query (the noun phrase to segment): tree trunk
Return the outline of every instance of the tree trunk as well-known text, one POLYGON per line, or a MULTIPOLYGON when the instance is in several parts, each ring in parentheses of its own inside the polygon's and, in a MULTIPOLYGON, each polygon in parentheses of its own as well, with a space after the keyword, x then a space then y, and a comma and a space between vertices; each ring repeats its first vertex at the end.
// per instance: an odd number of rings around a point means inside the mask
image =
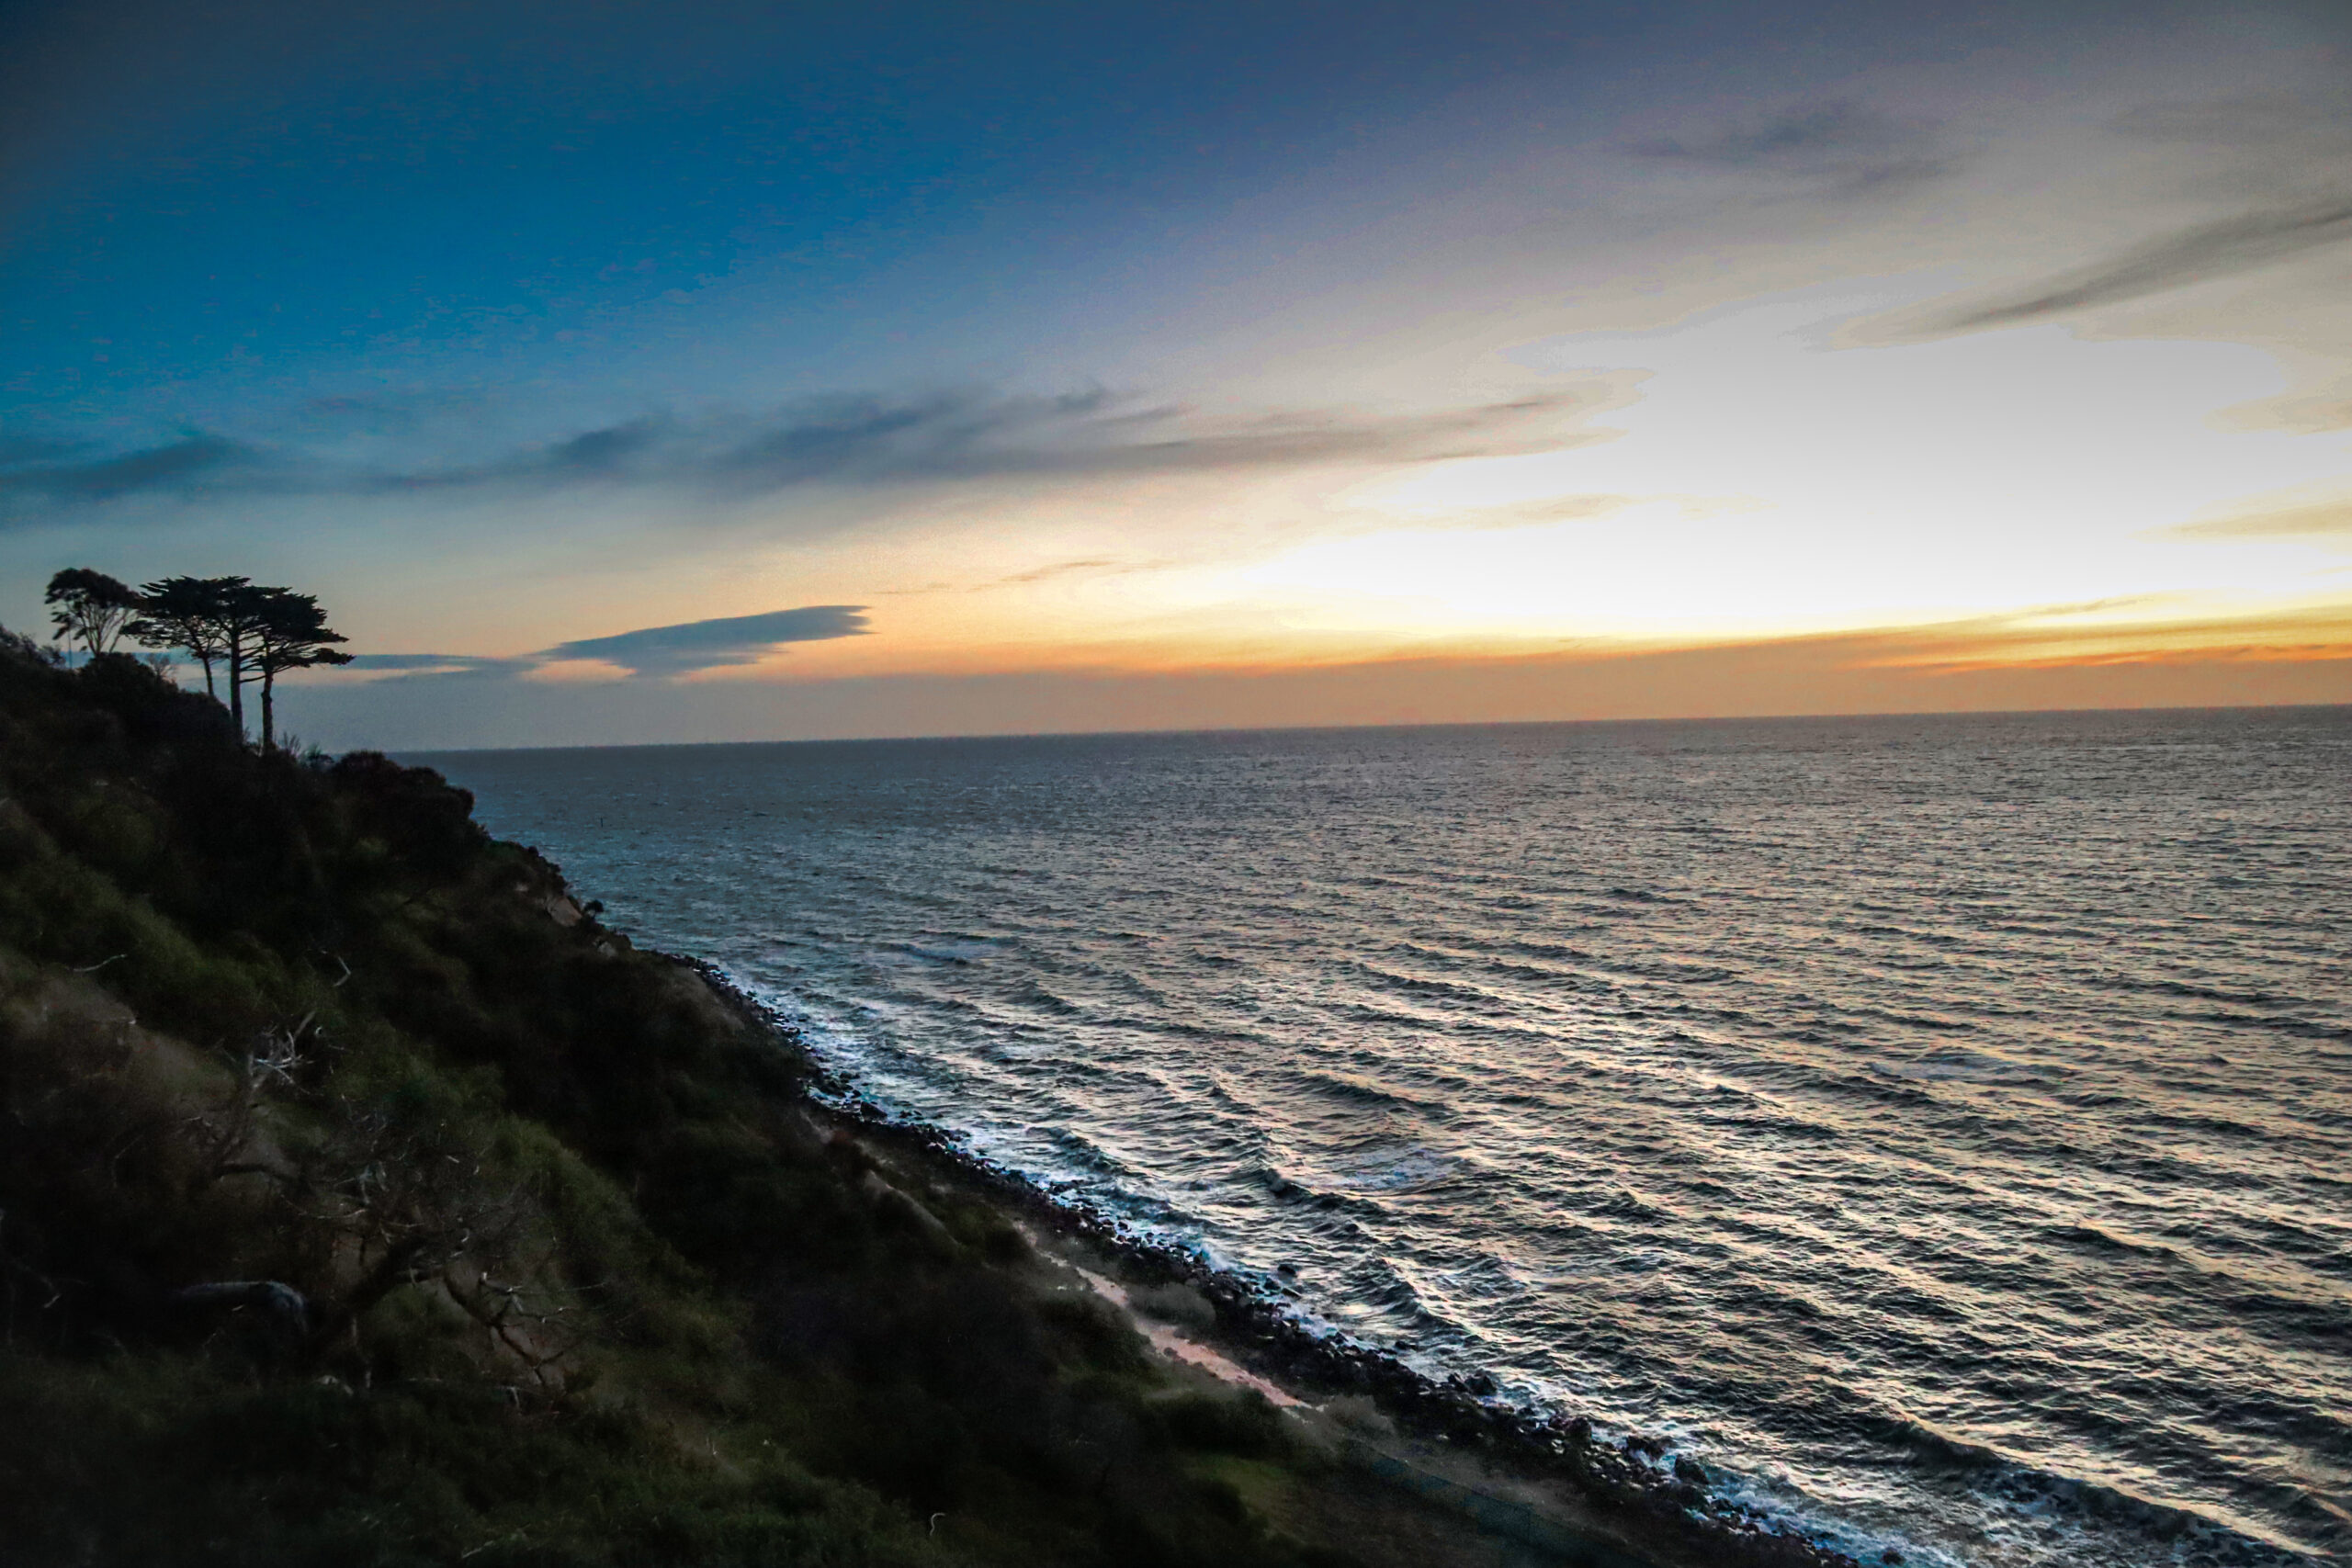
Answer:
POLYGON ((262 738, 265 752, 274 750, 274 670, 265 661, 262 671, 262 738))
POLYGON ((245 733, 242 691, 244 681, 244 655, 241 638, 232 633, 227 649, 228 682, 231 688, 230 704, 231 713, 242 742, 245 733))
POLYGON ((208 652, 198 656, 204 671, 207 686, 207 696, 217 698, 217 692, 215 686, 213 656, 208 652))

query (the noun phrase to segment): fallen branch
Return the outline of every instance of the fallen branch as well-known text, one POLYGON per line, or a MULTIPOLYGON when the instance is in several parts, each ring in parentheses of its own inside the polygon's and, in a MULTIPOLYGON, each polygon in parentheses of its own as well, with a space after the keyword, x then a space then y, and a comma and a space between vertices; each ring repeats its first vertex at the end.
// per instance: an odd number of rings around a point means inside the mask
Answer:
POLYGON ((249 1308, 257 1311, 291 1338, 299 1339, 307 1335, 311 1314, 308 1299, 296 1288, 276 1280, 202 1282, 170 1292, 165 1298, 168 1303, 180 1307, 232 1310, 249 1308))

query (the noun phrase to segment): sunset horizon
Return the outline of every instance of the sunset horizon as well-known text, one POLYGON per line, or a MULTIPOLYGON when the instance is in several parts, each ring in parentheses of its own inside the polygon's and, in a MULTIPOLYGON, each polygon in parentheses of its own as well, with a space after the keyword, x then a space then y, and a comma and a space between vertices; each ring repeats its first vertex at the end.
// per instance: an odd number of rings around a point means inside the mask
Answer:
POLYGON ((0 1560, 22 1568, 2319 1568, 2352 1555, 2352 0, 14 0, 0 6, 0 1560))
POLYGON ((2343 14, 2320 4, 2123 12, 1969 6, 1898 19, 1841 6, 1626 13, 1498 5, 1456 22, 1378 7, 1335 34, 1314 8, 1168 20, 1128 11, 999 28, 928 11, 898 55, 885 23, 709 6, 670 26, 625 9, 545 41, 525 5, 322 22, 253 0, 198 29, 160 7, 28 12, 12 55, 20 127, 0 190, 0 271, 17 315, 0 356, 0 624, 37 629, 52 572, 248 577, 319 595, 357 660, 288 679, 290 721, 329 745, 450 743, 517 722, 565 742, 844 733, 843 705, 871 697, 870 729, 1024 730, 1064 697, 1114 728, 1396 720, 2352 701, 2352 194, 2343 14))

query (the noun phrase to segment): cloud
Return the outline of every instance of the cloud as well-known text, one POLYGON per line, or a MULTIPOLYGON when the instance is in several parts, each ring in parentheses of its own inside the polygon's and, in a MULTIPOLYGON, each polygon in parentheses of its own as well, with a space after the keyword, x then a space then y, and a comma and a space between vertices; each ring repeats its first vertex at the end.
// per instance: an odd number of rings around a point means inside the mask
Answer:
POLYGON ((1625 151, 1644 159, 1804 185, 1822 193, 1846 197, 1889 193, 1944 176, 1956 164, 1931 124, 1897 118, 1850 100, 1833 100, 1789 108, 1765 118, 1722 128, 1696 137, 1660 137, 1632 144, 1625 151))
MULTIPOLYGON (((628 682, 563 686, 486 683, 459 693, 410 682, 304 685, 282 699, 300 732, 335 746, 368 744, 405 753, 429 747, 505 747, 1315 726, 1933 712, 2339 703, 2352 699, 2352 607, 2193 623, 2149 621, 2026 626, 2024 615, 1941 626, 1657 648, 1594 645, 1511 656, 1422 656, 1305 665, 1216 665, 1171 670, 1041 668, 979 674, 906 673, 790 682, 711 682, 677 688, 628 682)), ((2133 728, 2146 721, 2118 715, 2091 722, 2133 728)))
POLYGON ((2258 400, 2220 412, 2213 418, 2214 428, 2233 433, 2272 431, 2301 434, 2324 434, 2352 428, 2352 375, 2343 375, 2330 381, 2309 383, 2279 396, 2258 400))
POLYGON ((704 669, 750 664, 782 644, 868 635, 864 605, 821 605, 680 624, 562 643, 537 656, 540 660, 598 660, 630 670, 635 674, 670 675, 704 669))
POLYGON ((389 474, 355 471, 322 479, 323 488, 360 491, 410 491, 501 485, 549 487, 648 477, 659 448, 679 445, 679 433, 671 421, 650 415, 506 455, 484 463, 389 474))
POLYGON ((965 389, 910 399, 840 394, 803 400, 761 420, 639 418, 476 465, 354 480, 379 490, 620 482, 752 495, 811 484, 873 485, 1002 476, 1220 470, 1268 466, 1437 458, 1553 448, 1593 436, 1560 428, 1564 416, 1597 411, 1618 395, 1615 387, 1581 387, 1468 407, 1386 416, 1353 411, 1293 411, 1246 423, 1204 423, 1179 405, 1133 405, 1100 389, 1050 397, 965 389))
POLYGON ((55 460, 65 448, 56 444, 27 444, 14 450, 25 454, 0 469, 0 517, 106 501, 146 491, 187 492, 198 485, 215 481, 253 461, 256 454, 243 445, 216 434, 198 434, 166 444, 106 457, 71 461, 55 460))
POLYGON ((363 653, 353 656, 347 667, 363 671, 447 671, 466 669, 503 669, 524 661, 488 658, 480 656, 425 653, 407 654, 363 653))
POLYGON ((1052 580, 1119 575, 1152 570, 1174 563, 1167 561, 1133 561, 1106 558, 1096 558, 1064 561, 1039 567, 975 585, 968 592, 978 592, 999 587, 1033 584, 1052 580))
POLYGON ((1097 389, 1052 397, 971 389, 910 398, 847 394, 804 400, 761 417, 645 415, 474 462, 385 472, 283 451, 268 455, 222 435, 207 434, 112 457, 72 462, 51 459, 0 468, 0 518, 28 519, 60 507, 150 493, 401 495, 439 491, 541 492, 595 486, 629 486, 723 498, 764 495, 800 486, 867 487, 1002 477, 1229 471, 1253 468, 1418 461, 1551 450, 1610 436, 1580 426, 1581 421, 1625 400, 1623 386, 1599 381, 1472 406, 1387 414, 1344 409, 1288 411, 1249 421, 1211 421, 1180 405, 1139 403, 1097 389))
POLYGON ((2254 210, 2155 238, 2105 261, 2045 281, 2007 299, 1969 306, 1940 318, 1940 331, 1961 332, 2009 324, 2088 307, 2118 303, 2256 268, 2309 251, 2352 240, 2352 197, 2338 195, 2254 210))
POLYGON ((669 677, 707 669, 749 665, 785 644, 868 635, 865 605, 820 605, 683 623, 565 642, 535 652, 508 658, 435 653, 362 653, 355 656, 349 668, 361 672, 380 671, 395 679, 418 678, 481 680, 519 678, 567 661, 594 661, 626 670, 630 676, 669 677))
POLYGON ((2179 539, 2285 538, 2340 537, 2352 542, 2352 499, 2342 498, 2237 513, 2156 530, 2153 537, 2179 539))

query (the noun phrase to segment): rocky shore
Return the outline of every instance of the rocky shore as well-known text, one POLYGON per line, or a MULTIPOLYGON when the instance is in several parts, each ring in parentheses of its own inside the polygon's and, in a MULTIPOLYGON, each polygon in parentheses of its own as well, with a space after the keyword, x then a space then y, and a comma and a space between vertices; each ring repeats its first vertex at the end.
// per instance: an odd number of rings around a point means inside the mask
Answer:
MULTIPOLYGON (((1706 1469, 1640 1433, 1608 1440, 1583 1416, 1532 1409, 1506 1398, 1484 1373, 1431 1380, 1391 1352, 1305 1325, 1283 1303, 1110 1215, 1040 1188, 1015 1172, 974 1155, 941 1128, 898 1119, 808 1054, 793 1023, 703 959, 670 954, 804 1066, 827 1123, 929 1187, 957 1186, 1020 1216, 1043 1250, 1115 1280, 1132 1303, 1181 1291, 1200 1307, 1172 1314, 1135 1311, 1143 1326, 1198 1347, 1242 1378, 1263 1381, 1290 1399, 1299 1419, 1354 1457, 1492 1530, 1549 1553, 1600 1568, 1685 1563, 1789 1568, 1865 1568, 1855 1557, 1804 1537, 1713 1490, 1706 1469)), ((1875 1562, 1901 1563, 1892 1551, 1875 1562)))

